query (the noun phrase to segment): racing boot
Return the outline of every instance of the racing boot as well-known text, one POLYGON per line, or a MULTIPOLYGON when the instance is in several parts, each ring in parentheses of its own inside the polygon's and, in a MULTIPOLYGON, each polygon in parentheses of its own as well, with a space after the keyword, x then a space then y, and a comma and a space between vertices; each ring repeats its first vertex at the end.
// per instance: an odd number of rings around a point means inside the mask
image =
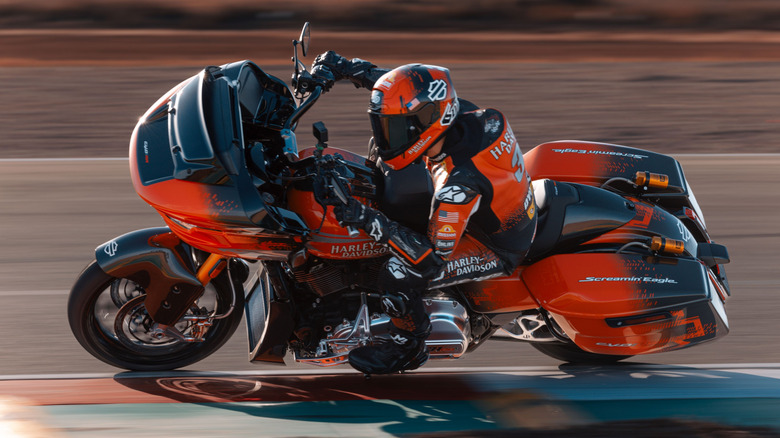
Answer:
POLYGON ((387 374, 416 369, 423 365, 428 359, 429 355, 425 341, 431 331, 431 324, 428 316, 424 310, 423 302, 419 293, 401 294, 397 296, 385 296, 382 300, 382 305, 384 312, 391 316, 390 340, 384 340, 368 346, 359 347, 351 351, 348 358, 350 365, 357 370, 367 374, 387 374))

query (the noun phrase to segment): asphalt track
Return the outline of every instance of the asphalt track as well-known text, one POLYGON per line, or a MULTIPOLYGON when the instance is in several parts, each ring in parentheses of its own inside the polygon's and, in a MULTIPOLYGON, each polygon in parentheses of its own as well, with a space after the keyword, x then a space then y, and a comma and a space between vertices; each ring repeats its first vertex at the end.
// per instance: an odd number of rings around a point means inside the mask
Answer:
MULTIPOLYGON (((646 52, 644 40, 603 35, 585 47, 576 40, 582 36, 467 40, 447 34, 430 44, 444 49, 431 59, 452 66, 462 94, 483 105, 503 109, 525 149, 544 140, 571 138, 601 140, 676 154, 686 170, 714 238, 728 247, 733 261, 727 268, 734 296, 727 303, 732 333, 722 340, 687 350, 629 359, 624 366, 586 369, 563 366, 523 344, 490 341, 471 355, 455 361, 433 361, 417 373, 364 380, 350 370, 313 370, 293 363, 284 368, 248 364, 243 326, 220 352, 180 373, 160 375, 123 373, 92 358, 73 339, 64 316, 67 290, 98 244, 130 230, 161 224, 161 220, 131 189, 125 160, 81 158, 122 156, 133 121, 161 93, 206 64, 242 58, 258 44, 242 39, 231 54, 211 60, 241 34, 204 35, 211 43, 189 45, 200 57, 173 58, 135 48, 131 35, 51 35, 1 35, 0 72, 4 105, 0 105, 0 158, 0 174, 0 399, 0 436, 10 436, 16 425, 44 428, 38 436, 393 436, 412 433, 586 425, 590 422, 666 418, 703 420, 743 426, 766 425, 780 431, 780 337, 777 330, 780 234, 775 227, 780 201, 780 150, 776 142, 778 41, 750 34, 739 37, 660 38, 660 47, 646 52), (489 47, 480 63, 457 64, 466 49, 489 47), (96 52, 72 50, 81 41, 98 42, 96 52), (619 48, 601 52, 612 40, 619 48), (499 63, 505 54, 518 62, 499 63), (108 59, 94 69, 95 57, 108 59)), ((304 121, 327 120, 334 145, 349 144, 358 152, 366 137, 365 95, 342 83, 304 121)), ((333 40, 346 55, 370 57, 377 44, 365 34, 362 49, 348 40, 333 40)), ((407 52, 384 52, 384 64, 413 61, 407 52)), ((180 50, 166 32, 152 36, 149 43, 180 50)), ((269 71, 286 78, 290 68, 272 64, 269 71)), ((286 49, 260 61, 286 59, 286 49)), ((634 424, 632 435, 648 427, 634 424)), ((583 431, 567 435, 596 436, 583 431)))

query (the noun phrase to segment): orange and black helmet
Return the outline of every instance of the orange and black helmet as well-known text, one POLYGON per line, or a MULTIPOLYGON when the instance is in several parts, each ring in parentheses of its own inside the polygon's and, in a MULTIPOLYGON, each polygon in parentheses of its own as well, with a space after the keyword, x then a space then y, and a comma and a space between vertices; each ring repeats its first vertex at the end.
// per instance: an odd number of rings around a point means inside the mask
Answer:
POLYGON ((452 124, 458 114, 458 102, 448 69, 431 65, 409 64, 392 70, 380 77, 374 85, 368 112, 379 156, 391 168, 396 170, 404 168, 422 156, 426 150, 435 144, 452 124))

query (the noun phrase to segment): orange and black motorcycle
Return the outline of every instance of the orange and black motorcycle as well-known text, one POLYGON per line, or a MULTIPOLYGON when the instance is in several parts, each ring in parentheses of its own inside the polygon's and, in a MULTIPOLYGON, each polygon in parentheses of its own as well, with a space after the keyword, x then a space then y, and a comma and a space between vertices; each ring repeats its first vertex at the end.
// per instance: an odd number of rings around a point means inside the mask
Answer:
MULTIPOLYGON (((114 366, 134 370, 163 370, 186 366, 205 358, 226 342, 246 316, 250 360, 281 363, 289 351, 295 361, 324 366, 343 364, 353 347, 386 340, 389 317, 382 313, 376 277, 389 252, 363 232, 341 228, 324 199, 354 196, 412 228, 425 231, 433 187, 423 162, 395 172, 380 163, 346 151, 326 148, 327 132, 322 123, 313 124, 317 146, 298 152, 295 129, 301 116, 317 101, 323 91, 298 59, 299 48, 306 54, 308 26, 295 43, 293 89, 247 60, 208 68, 171 89, 147 111, 136 126, 130 144, 130 167, 135 190, 161 214, 166 226, 129 232, 96 248, 96 260, 82 272, 71 291, 68 304, 69 325, 81 345, 95 357, 114 366)), ((589 142, 567 141, 541 144, 524 155, 526 170, 532 178, 539 227, 527 259, 512 275, 430 290, 423 299, 433 325, 427 342, 432 359, 457 358, 476 349, 488 339, 527 341, 544 354, 568 362, 612 362, 634 355, 675 350, 719 338, 729 331, 724 304, 730 293, 723 265, 729 261, 727 249, 711 241, 700 208, 678 162, 669 156, 622 146, 589 142)), ((451 269, 478 269, 480 260, 473 260, 451 269)))

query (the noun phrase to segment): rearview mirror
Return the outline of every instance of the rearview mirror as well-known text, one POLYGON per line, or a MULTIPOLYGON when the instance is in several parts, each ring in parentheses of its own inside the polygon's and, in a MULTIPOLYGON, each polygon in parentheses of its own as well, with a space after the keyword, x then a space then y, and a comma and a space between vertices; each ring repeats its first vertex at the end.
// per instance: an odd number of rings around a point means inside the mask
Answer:
POLYGON ((303 56, 307 55, 309 45, 310 37, 310 26, 309 22, 306 22, 303 27, 299 39, 299 43, 300 41, 303 56))

